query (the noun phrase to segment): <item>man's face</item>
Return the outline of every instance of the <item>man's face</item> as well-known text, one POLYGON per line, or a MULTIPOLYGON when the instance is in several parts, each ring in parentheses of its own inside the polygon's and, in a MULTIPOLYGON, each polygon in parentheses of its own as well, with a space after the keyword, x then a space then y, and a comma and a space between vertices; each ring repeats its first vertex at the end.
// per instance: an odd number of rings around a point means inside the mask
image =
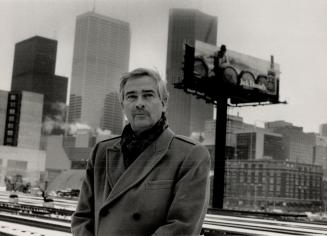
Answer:
POLYGON ((166 111, 167 105, 160 100, 157 90, 155 82, 148 76, 144 76, 134 79, 128 80, 124 88, 124 98, 122 103, 122 107, 124 112, 128 119, 134 132, 138 134, 150 128, 161 118, 162 112, 166 111))

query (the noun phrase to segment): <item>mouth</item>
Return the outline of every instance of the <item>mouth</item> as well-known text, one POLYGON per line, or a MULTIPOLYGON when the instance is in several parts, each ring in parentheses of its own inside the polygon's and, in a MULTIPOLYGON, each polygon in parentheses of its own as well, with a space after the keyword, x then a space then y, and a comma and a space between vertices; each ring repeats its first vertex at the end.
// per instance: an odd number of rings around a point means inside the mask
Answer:
POLYGON ((145 113, 134 113, 133 116, 136 117, 143 117, 148 115, 145 113))

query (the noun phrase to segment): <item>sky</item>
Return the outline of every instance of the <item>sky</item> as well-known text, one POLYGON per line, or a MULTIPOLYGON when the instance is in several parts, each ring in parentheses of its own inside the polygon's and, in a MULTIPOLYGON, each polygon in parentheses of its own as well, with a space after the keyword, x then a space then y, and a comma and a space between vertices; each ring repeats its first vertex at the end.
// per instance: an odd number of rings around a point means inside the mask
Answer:
POLYGON ((287 101, 287 105, 274 105, 240 108, 228 108, 229 113, 242 116, 245 122, 261 126, 267 121, 284 120, 304 128, 304 132, 318 132, 320 124, 327 123, 327 13, 327 0, 96 0, 95 4, 92 0, 0 0, 0 90, 10 90, 11 78, 15 43, 31 37, 37 35, 58 40, 56 74, 70 78, 71 74, 75 25, 76 16, 92 10, 94 5, 97 13, 130 22, 131 32, 130 70, 139 66, 155 68, 165 77, 169 8, 189 8, 198 9, 204 13, 218 17, 218 24, 217 45, 225 44, 229 49, 266 60, 270 60, 270 55, 274 55, 275 62, 280 65, 280 100, 287 101))

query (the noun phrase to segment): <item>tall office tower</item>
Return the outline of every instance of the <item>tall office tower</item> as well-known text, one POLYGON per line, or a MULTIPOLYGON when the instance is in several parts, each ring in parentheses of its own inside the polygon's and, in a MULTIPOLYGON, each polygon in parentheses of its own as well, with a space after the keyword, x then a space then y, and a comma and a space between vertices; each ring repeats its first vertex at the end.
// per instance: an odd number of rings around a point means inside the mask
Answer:
POLYGON ((55 70, 57 46, 57 42, 58 41, 38 36, 33 37, 20 42, 16 43, 12 78, 11 91, 28 91, 45 95, 44 96, 43 114, 42 121, 53 120, 57 122, 63 122, 65 119, 63 111, 62 111, 66 104, 67 88, 67 84, 68 78, 55 75, 55 70))
POLYGON ((119 100, 119 96, 118 92, 112 92, 108 94, 107 94, 105 98, 104 108, 103 112, 103 116, 101 121, 101 125, 102 129, 109 130, 114 134, 119 134, 122 132, 123 116, 120 103, 119 100))
POLYGON ((115 123, 116 118, 107 118, 106 114, 116 117, 121 117, 121 113, 114 110, 108 111, 106 101, 110 93, 118 90, 121 74, 128 71, 130 48, 130 29, 128 23, 92 12, 88 12, 77 17, 76 25, 71 86, 70 102, 68 116, 68 121, 71 123, 78 122, 87 124, 94 129, 99 128, 104 129, 112 126, 107 123, 115 124, 119 130, 122 126, 122 121, 119 125, 115 123))
POLYGON ((197 10, 189 9, 171 9, 169 19, 168 44, 166 72, 169 92, 170 92, 169 104, 167 113, 169 124, 176 132, 188 136, 193 132, 203 132, 204 128, 205 120, 210 120, 213 116, 213 107, 211 104, 207 104, 204 100, 196 99, 194 96, 187 94, 183 91, 174 88, 173 83, 179 82, 183 75, 182 71, 184 54, 184 42, 193 45, 196 39, 211 44, 216 45, 217 33, 217 17, 210 16, 197 10))
POLYGON ((3 90, 0 94, 4 94, 7 93, 7 105, 5 109, 6 120, 3 132, 3 145, 34 149, 40 149, 41 128, 42 124, 43 96, 42 94, 33 93, 24 91, 20 92, 3 92, 3 90))

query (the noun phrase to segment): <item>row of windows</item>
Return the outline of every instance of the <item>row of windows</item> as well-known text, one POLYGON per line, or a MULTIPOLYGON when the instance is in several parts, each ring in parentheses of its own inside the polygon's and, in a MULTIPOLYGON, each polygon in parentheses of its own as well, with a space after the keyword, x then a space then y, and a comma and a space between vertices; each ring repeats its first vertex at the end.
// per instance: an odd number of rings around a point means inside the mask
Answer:
POLYGON ((281 177, 280 175, 273 174, 275 175, 268 175, 270 174, 265 175, 259 172, 257 176, 254 172, 250 173, 244 173, 240 172, 242 173, 226 173, 229 178, 241 183, 245 182, 258 183, 266 183, 269 179, 269 183, 273 184, 275 182, 280 184, 283 179, 283 182, 288 183, 294 183, 294 181, 296 185, 306 185, 315 186, 319 184, 321 180, 321 178, 314 176, 307 176, 295 175, 291 178, 285 178, 285 176, 281 177))
POLYGON ((296 166, 299 164, 291 163, 287 163, 289 162, 283 163, 269 163, 261 164, 255 163, 257 164, 251 163, 253 164, 245 163, 242 164, 238 162, 232 162, 228 163, 227 161, 227 165, 229 168, 240 169, 257 169, 255 168, 262 169, 276 169, 280 170, 280 168, 286 168, 290 171, 294 171, 310 173, 320 171, 322 167, 318 166, 312 166, 314 165, 306 166, 296 166), (273 164, 273 167, 275 168, 272 168, 271 164, 273 164), (295 168, 297 169, 292 169, 295 168))
POLYGON ((246 186, 231 185, 227 185, 226 192, 226 196, 233 196, 237 197, 242 196, 253 196, 276 197, 284 197, 289 198, 306 199, 310 199, 319 200, 321 197, 321 193, 319 190, 315 189, 291 188, 291 190, 286 192, 287 191, 282 190, 281 186, 280 185, 270 186, 258 186, 254 185, 246 186))
POLYGON ((321 176, 321 172, 309 172, 301 173, 298 171, 290 170, 270 169, 266 169, 254 171, 250 169, 234 168, 229 168, 227 165, 227 173, 232 174, 238 174, 243 173, 244 175, 247 174, 255 173, 257 175, 261 173, 268 176, 270 175, 273 176, 273 175, 280 176, 282 175, 286 177, 284 178, 291 178, 295 176, 303 176, 303 178, 315 178, 319 179, 321 176))

